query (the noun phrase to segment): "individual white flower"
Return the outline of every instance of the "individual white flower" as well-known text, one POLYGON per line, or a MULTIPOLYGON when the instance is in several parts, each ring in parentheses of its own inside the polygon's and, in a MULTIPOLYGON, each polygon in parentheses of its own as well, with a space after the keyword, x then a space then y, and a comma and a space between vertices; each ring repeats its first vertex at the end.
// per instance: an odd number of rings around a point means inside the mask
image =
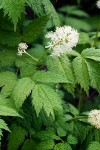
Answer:
POLYGON ((75 46, 77 45, 79 38, 79 33, 76 31, 78 30, 76 30, 70 26, 65 26, 61 27, 57 27, 55 31, 54 32, 52 31, 48 32, 45 36, 45 37, 50 39, 50 43, 49 41, 48 44, 45 48, 53 49, 52 50, 52 51, 51 55, 54 56, 60 56, 64 54, 65 52, 66 54, 66 51, 70 50, 75 46))
POLYGON ((96 128, 99 129, 100 127, 100 110, 95 109, 91 111, 90 110, 88 118, 88 122, 96 128))
POLYGON ((96 3, 97 6, 100 10, 100 0, 98 0, 96 3))
POLYGON ((22 56, 23 53, 26 53, 26 48, 27 50, 28 46, 26 43, 19 43, 18 48, 18 53, 16 53, 20 56, 22 56))

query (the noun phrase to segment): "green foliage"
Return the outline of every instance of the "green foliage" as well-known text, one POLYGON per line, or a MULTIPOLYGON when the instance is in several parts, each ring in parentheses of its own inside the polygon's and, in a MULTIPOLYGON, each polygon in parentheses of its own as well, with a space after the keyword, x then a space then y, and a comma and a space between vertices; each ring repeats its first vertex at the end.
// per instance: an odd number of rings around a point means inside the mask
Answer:
POLYGON ((84 58, 88 58, 96 61, 100 61, 100 49, 91 48, 89 49, 89 48, 82 51, 82 55, 84 58))
POLYGON ((35 85, 35 86, 32 92, 32 96, 33 100, 32 98, 32 103, 36 111, 37 116, 38 116, 42 108, 44 109, 47 114, 47 116, 52 115, 53 118, 55 118, 55 116, 54 112, 56 111, 60 112, 58 111, 62 111, 61 100, 59 96, 53 88, 49 86, 42 84, 39 84, 35 85))
POLYGON ((60 143, 55 145, 54 150, 72 150, 72 149, 69 144, 65 143, 60 143))
POLYGON ((13 150, 11 149, 16 150, 18 150, 19 146, 21 146, 23 143, 25 139, 25 136, 27 136, 27 131, 23 128, 22 127, 15 124, 13 124, 12 127, 12 132, 9 134, 8 139, 8 150, 13 150))
MULTIPOLYGON (((57 13, 53 5, 53 4, 57 6, 60 2, 56 4, 54 1, 46 0, 6 0, 4 1, 0 0, 0 20, 2 20, 0 27, 0 148, 7 150, 78 150, 89 150, 100 149, 100 131, 88 124, 88 112, 84 112, 84 110, 90 111, 92 109, 100 108, 98 92, 100 94, 100 41, 99 43, 100 34, 98 28, 98 33, 96 33, 96 29, 99 18, 98 16, 90 16, 86 11, 82 9, 85 1, 77 0, 78 5, 72 6, 72 1, 68 4, 59 9, 58 12, 62 22, 61 25, 70 25, 76 29, 78 29, 79 35, 79 41, 76 47, 72 48, 75 50, 68 50, 65 54, 60 57, 51 57, 50 55, 51 51, 45 49, 45 46, 49 40, 44 39, 44 34, 53 27, 57 27, 60 25, 60 21, 57 13), (25 41, 28 46, 26 53, 21 56, 17 56, 18 44, 25 41), (38 61, 33 60, 34 56, 38 61), (90 101, 91 106, 87 107, 90 101), (13 25, 15 30, 13 32, 13 25)), ((91 11, 94 6, 91 5, 91 11)))
POLYGON ((39 0, 37 0, 31 1, 33 0, 28 0, 28 3, 31 8, 32 6, 33 11, 39 16, 46 14, 50 16, 51 20, 52 19, 55 26, 59 26, 60 25, 60 21, 58 16, 55 10, 55 9, 50 1, 51 0, 41 0, 43 1, 39 0))
POLYGON ((76 57, 73 61, 73 66, 75 74, 76 80, 87 93, 88 93, 89 87, 89 75, 87 65, 85 59, 84 59, 81 57, 76 57))
POLYGON ((50 71, 38 71, 40 72, 36 72, 33 77, 34 82, 35 81, 43 82, 46 83, 44 82, 49 83, 70 83, 70 81, 69 81, 65 78, 66 77, 62 75, 64 74, 58 74, 58 72, 54 71, 56 72, 50 71))
POLYGON ((33 82, 30 78, 26 77, 26 78, 19 79, 19 80, 14 88, 12 92, 12 97, 15 103, 16 107, 17 108, 21 107, 27 97, 31 92, 32 88, 33 90, 34 84, 34 80, 33 82))
POLYGON ((1 72, 0 75, 0 87, 2 88, 1 93, 7 96, 11 93, 17 81, 16 75, 12 72, 8 71, 4 71, 6 72, 1 72))
POLYGON ((24 14, 25 10, 25 2, 26 4, 27 0, 20 0, 22 1, 18 0, 17 1, 11 0, 6 0, 4 1, 0 0, 0 9, 3 9, 4 11, 5 16, 7 13, 10 19, 11 19, 14 24, 15 29, 18 22, 18 20, 21 16, 22 11, 24 14))
POLYGON ((88 150, 95 150, 93 149, 98 150, 100 149, 100 143, 96 141, 92 141, 94 142, 90 143, 87 149, 88 150))
POLYGON ((22 40, 26 42, 31 43, 33 41, 43 32, 44 28, 46 25, 48 21, 48 16, 43 16, 43 17, 36 19, 31 22, 25 27, 23 31, 23 35, 22 40))

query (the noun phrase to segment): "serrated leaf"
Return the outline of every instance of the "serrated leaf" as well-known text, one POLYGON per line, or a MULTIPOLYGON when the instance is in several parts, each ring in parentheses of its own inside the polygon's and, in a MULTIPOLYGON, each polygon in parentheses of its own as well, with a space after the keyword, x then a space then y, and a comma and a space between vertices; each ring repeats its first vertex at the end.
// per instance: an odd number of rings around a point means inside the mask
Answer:
POLYGON ((60 22, 57 12, 56 12, 54 7, 50 0, 41 0, 43 1, 39 0, 33 0, 35 1, 31 0, 28 0, 28 4, 38 16, 49 15, 49 16, 52 20, 55 26, 59 26, 60 24, 60 22))
POLYGON ((52 71, 39 71, 35 73, 33 77, 33 80, 36 81, 47 83, 70 83, 70 81, 69 81, 65 78, 66 77, 61 74, 57 74, 59 73, 55 71, 56 72, 52 71))
POLYGON ((90 143, 87 149, 88 150, 100 150, 100 143, 96 141, 94 141, 90 143))
POLYGON ((86 61, 87 63, 89 73, 90 81, 91 86, 94 88, 100 93, 100 64, 97 62, 92 61, 94 60, 88 60, 86 61))
POLYGON ((2 93, 7 96, 10 94, 11 94, 12 91, 17 81, 17 77, 16 76, 13 72, 7 71, 5 72, 1 72, 0 75, 0 87, 2 87, 1 93, 2 93))
POLYGON ((81 54, 84 58, 88 58, 96 61, 100 61, 100 49, 90 48, 86 48, 88 49, 83 50, 81 54))
POLYGON ((78 142, 77 138, 75 136, 71 135, 70 134, 67 138, 67 142, 70 144, 77 144, 78 142))
POLYGON ((87 65, 85 59, 84 59, 81 57, 76 57, 73 61, 73 66, 76 79, 76 80, 86 92, 88 95, 89 85, 89 75, 87 65))
POLYGON ((43 32, 44 28, 46 25, 48 21, 48 16, 44 16, 42 17, 41 17, 37 19, 34 20, 25 27, 24 26, 23 34, 23 38, 22 36, 23 41, 30 43, 33 41, 43 32))
POLYGON ((25 139, 25 135, 26 137, 27 135, 28 134, 26 130, 20 126, 18 126, 15 124, 12 125, 12 130, 10 131, 12 131, 8 136, 8 150, 18 150, 19 146, 21 146, 21 143, 22 145, 25 139))
POLYGON ((72 149, 69 144, 65 143, 59 143, 55 145, 54 150, 72 150, 72 149))
POLYGON ((0 105, 0 115, 3 116, 16 116, 21 117, 17 111, 13 109, 3 105, 0 105))
POLYGON ((26 98, 31 92, 32 88, 33 90, 34 84, 34 80, 33 82, 30 78, 26 77, 25 78, 19 79, 19 80, 14 88, 12 92, 12 97, 14 101, 17 108, 21 107, 24 102, 26 98))
POLYGON ((33 100, 32 98, 32 103, 36 111, 37 116, 38 116, 42 108, 44 109, 47 114, 48 117, 50 114, 53 116, 54 119, 55 117, 54 111, 62 111, 62 109, 61 100, 59 96, 53 88, 49 86, 41 84, 38 84, 37 86, 36 84, 32 92, 32 96, 33 100))
POLYGON ((66 83, 66 87, 68 91, 69 92, 73 94, 74 92, 75 83, 75 79, 73 71, 72 65, 70 61, 67 56, 63 56, 59 58, 50 58, 52 57, 48 58, 47 62, 48 68, 48 70, 57 72, 60 76, 60 74, 63 75, 66 79, 67 80, 71 83, 67 84, 66 83))
MULTIPOLYGON (((8 131, 10 131, 10 130, 7 125, 3 119, 0 119, 0 129, 4 129, 8 131)), ((0 136, 1 136, 1 135, 0 134, 0 136)))
POLYGON ((18 22, 18 20, 21 16, 22 11, 24 14, 25 12, 25 7, 24 9, 25 5, 25 4, 27 0, 16 0, 18 1, 10 0, 3 0, 5 1, 0 0, 0 9, 3 9, 4 10, 4 14, 7 15, 7 13, 10 19, 11 19, 14 24, 14 28, 16 29, 16 26, 18 22))

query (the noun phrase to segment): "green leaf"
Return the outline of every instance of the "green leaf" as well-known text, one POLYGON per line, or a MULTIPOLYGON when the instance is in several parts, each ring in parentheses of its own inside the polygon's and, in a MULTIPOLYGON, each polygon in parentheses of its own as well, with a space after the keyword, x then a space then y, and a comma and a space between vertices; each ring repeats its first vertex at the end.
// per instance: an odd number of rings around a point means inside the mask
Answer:
POLYGON ((0 105, 0 115, 3 116, 16 116, 21 117, 17 111, 9 107, 2 105, 0 105))
POLYGON ((85 11, 81 10, 76 6, 63 6, 60 10, 60 11, 65 13, 66 12, 71 15, 74 15, 80 17, 88 17, 89 16, 85 11))
POLYGON ((90 81, 90 85, 94 88, 100 93, 100 64, 99 63, 92 60, 88 60, 86 61, 87 63, 89 73, 90 81))
POLYGON ((62 111, 62 109, 61 100, 59 96, 53 88, 49 86, 42 84, 37 84, 39 85, 35 85, 35 87, 32 92, 32 96, 33 100, 32 98, 32 103, 36 111, 37 116, 38 116, 42 108, 44 109, 47 114, 48 117, 50 114, 53 116, 54 119, 55 117, 54 111, 62 111))
MULTIPOLYGON (((10 130, 7 125, 3 119, 0 119, 0 129, 4 129, 10 132, 10 130)), ((1 136, 1 135, 0 134, 0 136, 1 136)))
POLYGON ((23 34, 23 38, 22 36, 23 41, 30 43, 32 42, 43 32, 44 28, 46 25, 48 21, 48 16, 45 16, 41 17, 37 19, 36 19, 31 22, 25 27, 24 26, 23 34))
POLYGON ((49 139, 50 140, 43 141, 38 144, 37 145, 37 149, 35 150, 48 150, 53 149, 53 148, 55 144, 53 140, 49 139))
POLYGON ((66 86, 67 90, 71 93, 73 94, 74 92, 75 83, 75 79, 72 67, 72 65, 69 59, 67 58, 69 57, 63 56, 59 58, 53 58, 49 57, 47 61, 48 70, 52 71, 53 73, 54 71, 57 72, 60 76, 60 73, 62 77, 63 75, 67 82, 68 81, 71 83, 67 83, 66 86))
POLYGON ((59 127, 57 129, 57 134, 61 137, 66 136, 67 133, 63 128, 59 127))
POLYGON ((50 0, 41 0, 43 1, 39 0, 33 0, 35 1, 31 0, 28 0, 28 4, 38 16, 49 15, 49 16, 52 20, 55 26, 59 26, 60 24, 60 22, 57 12, 56 12, 54 7, 50 0))
POLYGON ((72 150, 72 149, 68 143, 59 143, 55 145, 54 150, 72 150))
POLYGON ((10 0, 3 0, 5 1, 0 0, 0 9, 3 9, 4 11, 4 15, 8 14, 9 18, 11 19, 14 24, 14 28, 16 29, 16 26, 18 22, 18 20, 21 16, 22 11, 24 14, 25 12, 25 7, 24 9, 25 5, 25 4, 27 0, 16 0, 18 1, 10 0))
POLYGON ((14 51, 16 50, 11 48, 7 49, 9 48, 6 49, 1 47, 0 50, 0 67, 12 66, 13 65, 17 54, 16 55, 17 51, 14 51))
POLYGON ((70 144, 77 144, 78 142, 77 138, 72 135, 69 135, 67 139, 67 142, 70 144))
POLYGON ((84 59, 81 57, 76 57, 73 61, 73 66, 75 74, 76 80, 86 92, 87 93, 88 93, 89 87, 89 75, 87 65, 85 59, 84 59))
POLYGON ((32 88, 33 90, 34 84, 34 80, 33 82, 30 78, 26 77, 25 78, 19 79, 19 80, 14 88, 12 92, 12 97, 14 101, 17 108, 21 107, 24 102, 26 98, 31 92, 32 88))
POLYGON ((100 61, 100 49, 90 48, 86 48, 88 49, 83 50, 81 54, 84 58, 88 58, 96 61, 100 61))
POLYGON ((83 19, 79 19, 74 17, 66 17, 65 20, 66 25, 69 25, 73 27, 78 30, 86 31, 90 31, 91 29, 91 28, 90 24, 83 19))
POLYGON ((36 81, 47 83, 70 83, 70 81, 69 81, 65 78, 66 77, 62 75, 64 74, 58 74, 58 72, 48 71, 39 71, 35 73, 33 77, 33 80, 36 81))
POLYGON ((100 150, 100 143, 96 141, 94 141, 90 143, 87 149, 88 150, 100 150))
POLYGON ((19 146, 21 146, 23 143, 25 139, 25 138, 27 135, 28 134, 26 130, 20 126, 18 126, 15 124, 13 124, 12 127, 12 131, 8 136, 8 150, 18 150, 19 146))
POLYGON ((32 150, 34 146, 34 150, 36 150, 37 143, 31 139, 27 139, 24 143, 22 147, 22 150, 32 150))
POLYGON ((12 91, 17 81, 17 77, 16 76, 13 72, 7 71, 5 72, 1 72, 0 75, 0 87, 2 87, 1 93, 2 93, 7 96, 10 94, 11 94, 12 91))
POLYGON ((6 31, 0 30, 0 44, 10 46, 8 47, 13 47, 17 46, 20 42, 21 40, 21 36, 17 33, 9 31, 6 31), (13 42, 12 43, 12 41, 13 41, 13 42))
POLYGON ((91 42, 90 38, 88 34, 89 33, 84 32, 80 32, 79 35, 79 40, 78 44, 86 44, 91 42))

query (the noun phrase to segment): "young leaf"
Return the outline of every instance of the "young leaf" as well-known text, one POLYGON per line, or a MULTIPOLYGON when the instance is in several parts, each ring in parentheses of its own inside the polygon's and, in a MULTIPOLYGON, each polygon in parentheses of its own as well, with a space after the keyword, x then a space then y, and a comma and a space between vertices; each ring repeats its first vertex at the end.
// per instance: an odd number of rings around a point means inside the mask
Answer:
POLYGON ((37 19, 36 19, 31 22, 25 27, 24 28, 23 35, 22 40, 23 38, 23 41, 30 43, 32 42, 43 32, 44 28, 46 25, 48 21, 48 16, 45 16, 41 17, 37 19))
POLYGON ((14 88, 12 92, 12 97, 15 102, 15 104, 17 108, 21 107, 24 102, 26 98, 31 92, 32 88, 33 90, 34 84, 34 80, 33 82, 30 78, 26 77, 25 78, 19 79, 19 80, 14 88))
POLYGON ((20 126, 18 126, 15 124, 12 125, 12 130, 10 131, 12 131, 8 136, 8 150, 18 150, 19 146, 21 146, 21 145, 24 141, 25 140, 25 136, 27 136, 27 131, 23 128, 20 126))
POLYGON ((54 119, 55 117, 54 111, 62 111, 62 109, 61 100, 59 96, 53 88, 49 86, 42 84, 37 84, 39 85, 35 85, 35 87, 32 92, 32 96, 33 100, 32 98, 32 103, 36 111, 37 116, 38 116, 42 108, 44 109, 47 114, 48 117, 50 114, 53 116, 54 119))
POLYGON ((86 48, 88 49, 83 50, 81 54, 84 58, 88 58, 96 61, 100 61, 100 49, 90 48, 86 48))
POLYGON ((17 77, 16 76, 13 72, 7 71, 5 72, 1 72, 0 75, 0 87, 2 87, 2 88, 1 92, 5 95, 8 96, 12 91, 17 81, 17 77))
POLYGON ((14 28, 16 29, 16 26, 18 22, 18 20, 21 16, 22 11, 24 14, 25 12, 25 7, 24 9, 25 5, 25 4, 27 0, 15 0, 17 1, 11 0, 3 0, 5 1, 0 0, 0 9, 3 9, 4 11, 4 15, 8 14, 9 18, 11 19, 14 24, 14 28))
POLYGON ((86 92, 87 93, 88 93, 89 87, 89 75, 87 65, 85 59, 84 59, 81 57, 76 57, 73 61, 73 66, 75 74, 76 80, 86 92))

